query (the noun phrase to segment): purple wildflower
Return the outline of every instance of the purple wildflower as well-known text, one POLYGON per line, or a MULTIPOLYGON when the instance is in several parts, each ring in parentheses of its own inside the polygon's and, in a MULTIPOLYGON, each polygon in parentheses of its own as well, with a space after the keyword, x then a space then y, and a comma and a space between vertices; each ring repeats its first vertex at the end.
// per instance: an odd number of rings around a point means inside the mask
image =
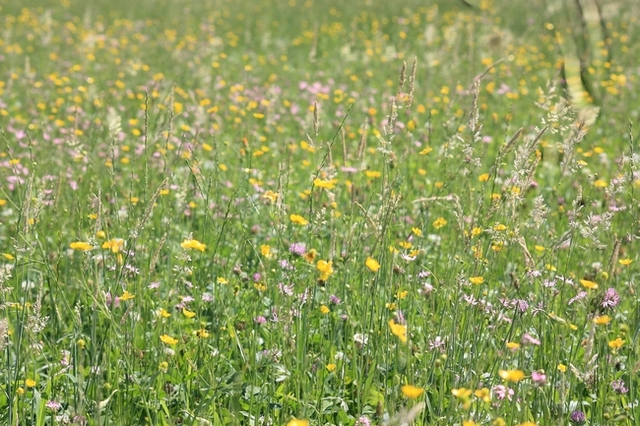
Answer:
POLYGON ((576 296, 572 298, 568 301, 568 305, 570 305, 575 302, 584 298, 587 297, 587 292, 585 291, 580 291, 576 296))
POLYGON ((261 316, 258 316, 254 318, 254 322, 259 325, 262 325, 266 323, 267 321, 265 317, 261 316))
POLYGON ((49 400, 46 404, 46 407, 55 412, 59 410, 62 406, 59 402, 53 400, 49 400))
POLYGON ((538 347, 541 343, 540 340, 537 339, 527 333, 526 333, 522 336, 521 343, 526 345, 527 344, 538 345, 538 347))
POLYGON ((511 401, 512 397, 514 393, 513 389, 507 388, 506 386, 502 385, 498 385, 493 388, 493 391, 496 397, 501 400, 507 398, 511 401))
POLYGON ((628 390, 625 386, 624 380, 620 379, 619 379, 612 382, 611 383, 612 389, 616 392, 620 394, 624 394, 628 392, 628 390))
POLYGON ((577 424, 581 424, 585 423, 586 419, 585 413, 579 410, 575 410, 571 413, 570 417, 570 421, 573 423, 577 424))
POLYGON ((371 422, 369 418, 365 416, 360 416, 362 417, 359 417, 354 426, 371 426, 371 422))
POLYGON ((613 288, 608 288, 605 293, 601 306, 605 308, 612 308, 618 305, 619 301, 619 295, 615 289, 613 288))
POLYGON ((533 371, 531 375, 531 377, 534 383, 541 386, 545 384, 546 384, 546 376, 543 372, 537 371, 533 371))
POLYGON ((329 299, 329 303, 334 305, 338 305, 341 303, 341 299, 337 297, 338 296, 332 294, 329 299))
POLYGON ((304 243, 294 243, 290 245, 289 250, 291 253, 297 256, 301 256, 305 254, 306 252, 306 244, 304 243))

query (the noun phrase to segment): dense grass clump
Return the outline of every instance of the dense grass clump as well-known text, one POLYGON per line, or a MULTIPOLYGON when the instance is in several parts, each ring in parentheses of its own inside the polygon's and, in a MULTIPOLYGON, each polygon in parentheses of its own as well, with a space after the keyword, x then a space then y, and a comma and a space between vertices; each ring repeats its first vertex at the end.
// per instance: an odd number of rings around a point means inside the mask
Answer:
POLYGON ((0 2, 0 423, 12 425, 180 425, 473 425, 638 424, 640 420, 640 299, 637 288, 640 227, 640 155, 635 141, 638 127, 638 6, 635 1, 573 2, 484 0, 454 3, 313 0, 84 2, 80 0, 0 2))

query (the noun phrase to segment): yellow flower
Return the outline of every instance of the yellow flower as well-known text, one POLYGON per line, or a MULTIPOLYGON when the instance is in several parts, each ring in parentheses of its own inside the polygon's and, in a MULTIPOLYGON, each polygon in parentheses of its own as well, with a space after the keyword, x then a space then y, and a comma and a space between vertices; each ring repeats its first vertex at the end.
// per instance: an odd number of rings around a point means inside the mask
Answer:
POLYGON ((474 237, 479 235, 483 232, 482 228, 478 227, 474 227, 471 231, 471 235, 474 237))
POLYGON ((95 235, 97 237, 95 238, 104 239, 106 238, 106 233, 104 231, 100 230, 101 231, 97 231, 95 235))
POLYGON ((35 380, 29 378, 25 380, 25 383, 26 387, 31 388, 36 386, 36 384, 35 380))
POLYGON ((419 397, 424 393, 424 389, 410 385, 405 385, 401 387, 401 390, 405 397, 409 398, 410 399, 415 399, 419 397))
POLYGON ((458 398, 463 399, 467 399, 472 393, 472 391, 463 387, 462 388, 454 389, 451 390, 452 395, 458 398))
POLYGON ((470 277, 469 280, 472 284, 477 285, 484 283, 484 278, 481 276, 478 276, 474 277, 470 277))
POLYGON ((543 252, 545 251, 545 247, 540 245, 536 245, 535 244, 534 249, 539 252, 543 252))
POLYGON ((597 188, 606 188, 608 185, 606 181, 601 179, 599 179, 594 182, 594 186, 597 188))
POLYGON ((312 263, 314 260, 317 253, 317 252, 315 249, 311 249, 303 255, 303 257, 307 262, 312 263))
POLYGON ((315 178, 313 182, 313 186, 320 188, 333 189, 335 186, 333 180, 324 180, 317 178, 315 178))
POLYGON ((202 328, 198 330, 194 333, 200 338, 206 338, 210 337, 210 333, 204 328, 202 328))
POLYGON ((193 249, 197 250, 201 252, 204 252, 207 246, 197 240, 193 239, 189 239, 189 240, 186 239, 180 244, 183 249, 193 249))
POLYGON ((611 320, 611 318, 607 315, 601 315, 603 316, 598 316, 593 319, 593 323, 597 325, 604 325, 608 324, 611 320))
POLYGON ((566 365, 562 364, 559 364, 557 367, 558 370, 563 373, 566 372, 567 368, 566 365))
POLYGON ((168 311, 163 308, 160 308, 157 312, 158 316, 162 317, 163 318, 167 318, 171 316, 171 315, 168 311))
POLYGON ((618 349, 622 347, 624 345, 625 341, 618 337, 618 338, 615 339, 608 342, 608 346, 612 348, 613 349, 618 349))
POLYGON ((465 420, 462 422, 462 426, 476 426, 476 423, 472 420, 465 420))
POLYGON ((370 257, 368 257, 365 262, 365 266, 371 271, 373 272, 377 272, 380 268, 380 264, 374 259, 370 257))
POLYGON ((262 256, 263 256, 266 258, 270 258, 273 256, 271 252, 271 247, 268 245, 261 245, 260 247, 262 256))
POLYGON ((337 368, 336 364, 332 363, 326 365, 326 369, 330 372, 332 372, 337 368))
POLYGON ((15 259, 16 258, 12 255, 8 253, 3 253, 3 256, 5 259, 10 261, 15 259))
POLYGON ((216 281, 218 281, 216 282, 223 285, 228 284, 228 280, 226 278, 222 277, 218 277, 216 281))
POLYGON ((23 395, 25 392, 24 388, 20 387, 19 386, 16 390, 16 394, 19 395, 23 395))
POLYGON ((322 281, 327 281, 329 277, 333 274, 332 263, 331 261, 328 262, 324 260, 319 260, 316 265, 316 268, 320 271, 320 275, 319 280, 322 281))
POLYGON ((440 217, 433 222, 433 226, 436 230, 437 229, 444 227, 447 223, 447 221, 442 217, 440 217))
POLYGON ((506 343, 507 349, 508 347, 511 351, 515 351, 520 348, 520 344, 519 344, 515 342, 510 342, 506 343))
POLYGON ((500 418, 496 418, 492 423, 492 426, 506 426, 506 422, 502 418, 498 417, 500 418))
POLYGON ((188 310, 185 308, 183 308, 182 311, 183 315, 187 318, 192 318, 196 316, 196 313, 188 310))
POLYGON ((135 296, 136 295, 132 294, 126 290, 125 290, 123 294, 120 297, 121 302, 122 301, 126 301, 135 298, 135 296))
POLYGON ((537 426, 537 424, 533 422, 527 421, 528 422, 524 422, 519 425, 521 426, 537 426))
POLYGON ((429 147, 427 147, 425 148, 418 153, 421 155, 426 155, 433 151, 433 148, 429 147))
POLYGON ((586 288, 591 289, 596 289, 598 288, 598 284, 592 281, 584 279, 579 279, 580 283, 586 288))
POLYGON ((488 388, 484 387, 485 388, 474 390, 474 395, 478 398, 485 402, 490 402, 491 400, 490 392, 488 388))
POLYGON ((170 345, 175 345, 177 342, 178 344, 178 339, 176 339, 166 334, 160 336, 160 340, 164 343, 170 345))
POLYGON ((625 259, 620 259, 619 262, 621 265, 626 266, 630 265, 633 261, 632 259, 627 258, 625 259))
POLYGON ((402 343, 406 343, 407 341, 407 329, 406 325, 398 324, 392 319, 388 321, 388 324, 391 330, 392 334, 393 334, 399 338, 402 343))
POLYGON ((88 251, 92 249, 94 247, 90 244, 85 242, 83 242, 77 241, 79 242, 74 242, 70 243, 70 248, 74 250, 83 251, 88 251))
POLYGON ((478 181, 482 182, 486 182, 488 181, 490 176, 489 173, 483 173, 485 174, 481 174, 478 178, 478 181))
POLYGON ((499 232, 504 231, 507 229, 507 226, 503 224, 498 224, 494 226, 494 230, 499 232))
POLYGON ((419 228, 413 227, 412 229, 412 233, 417 236, 422 236, 422 232, 419 228))
POLYGON ((290 216, 290 220, 295 224, 301 225, 302 226, 306 226, 308 223, 308 221, 301 216, 296 214, 291 214, 290 216))
POLYGON ((122 248, 124 244, 124 240, 120 238, 114 238, 110 240, 103 243, 101 247, 104 249, 109 249, 114 253, 118 253, 122 248))
POLYGON ((330 311, 330 309, 325 305, 321 305, 320 310, 322 314, 328 314, 330 311))
POLYGON ((268 200, 273 203, 274 202, 276 201, 278 197, 278 193, 276 193, 270 190, 268 190, 261 196, 265 199, 268 200))
POLYGON ((379 171, 376 171, 366 170, 365 173, 366 177, 371 178, 378 178, 383 174, 379 171))
POLYGON ((168 362, 164 361, 161 361, 158 366, 158 370, 166 373, 169 367, 168 362))
POLYGON ((296 419, 294 418, 288 422, 286 426, 309 426, 309 421, 307 420, 296 419))
POLYGON ((514 370, 499 370, 499 376, 503 379, 507 381, 517 382, 523 379, 525 376, 524 372, 521 370, 516 370, 518 369, 514 370))

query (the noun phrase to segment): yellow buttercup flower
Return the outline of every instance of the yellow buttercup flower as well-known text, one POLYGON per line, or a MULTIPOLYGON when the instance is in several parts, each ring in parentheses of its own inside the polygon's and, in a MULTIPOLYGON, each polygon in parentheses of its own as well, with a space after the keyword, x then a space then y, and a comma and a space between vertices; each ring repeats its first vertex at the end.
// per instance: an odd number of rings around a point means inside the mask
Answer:
POLYGON ((81 251, 88 251, 94 248, 93 247, 90 243, 83 242, 77 241, 79 242, 74 242, 70 243, 70 248, 74 250, 81 251))
POLYGON ((525 375, 523 371, 519 370, 515 369, 517 370, 499 370, 499 376, 506 381, 517 382, 523 379, 524 379, 525 375))
POLYGON ((197 240, 193 239, 186 239, 180 244, 183 249, 192 249, 197 250, 201 252, 204 252, 207 246, 197 240))
POLYGON ((414 399, 419 397, 424 393, 424 389, 419 387, 417 387, 410 385, 405 385, 401 387, 401 390, 405 397, 409 398, 410 399, 414 399))
POLYGON ((373 272, 377 272, 380 268, 380 264, 374 259, 370 257, 368 257, 365 262, 365 266, 371 271, 373 272))
POLYGON ((177 342, 178 344, 178 339, 176 339, 166 334, 160 336, 160 340, 164 343, 170 345, 175 345, 177 342))

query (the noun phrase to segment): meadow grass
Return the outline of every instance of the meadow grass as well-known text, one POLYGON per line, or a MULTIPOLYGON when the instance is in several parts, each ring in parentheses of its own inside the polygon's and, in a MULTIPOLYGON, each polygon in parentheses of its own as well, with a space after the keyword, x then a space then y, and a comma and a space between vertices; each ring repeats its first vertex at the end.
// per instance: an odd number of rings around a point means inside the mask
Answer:
POLYGON ((476 425, 637 424, 640 420, 640 317, 638 288, 640 157, 637 151, 639 6, 633 1, 603 1, 596 19, 587 15, 593 2, 582 0, 583 14, 571 2, 486 0, 454 3, 313 0, 84 2, 80 0, 0 2, 0 423, 10 425, 367 425, 382 424, 476 425))

